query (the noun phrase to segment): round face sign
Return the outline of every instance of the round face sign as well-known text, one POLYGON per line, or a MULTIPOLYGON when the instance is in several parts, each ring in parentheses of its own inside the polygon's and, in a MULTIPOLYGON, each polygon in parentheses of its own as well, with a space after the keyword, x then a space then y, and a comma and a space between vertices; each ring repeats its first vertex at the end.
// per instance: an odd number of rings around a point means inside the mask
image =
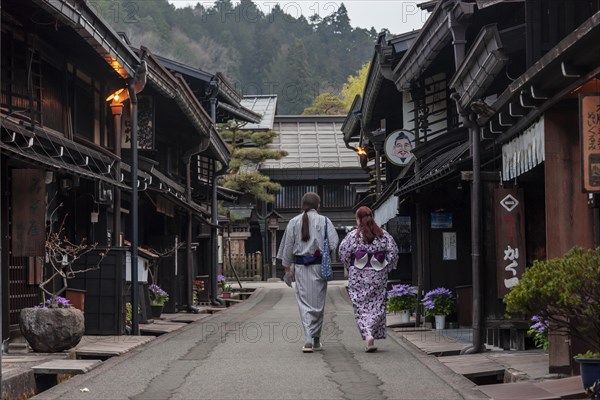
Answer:
POLYGON ((386 138, 385 145, 385 153, 389 161, 394 164, 400 166, 405 166, 412 160, 413 156, 412 152, 414 140, 414 134, 405 130, 397 130, 392 133, 386 138))

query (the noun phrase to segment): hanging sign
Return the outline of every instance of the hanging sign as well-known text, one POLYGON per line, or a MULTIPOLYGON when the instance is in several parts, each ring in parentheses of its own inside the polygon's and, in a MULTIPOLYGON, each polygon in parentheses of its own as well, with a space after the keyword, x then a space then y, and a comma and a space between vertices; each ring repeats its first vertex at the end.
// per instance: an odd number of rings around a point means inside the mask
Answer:
POLYGON ((395 165, 404 166, 408 164, 412 159, 414 157, 412 152, 414 145, 414 134, 405 130, 397 130, 390 134, 386 139, 384 149, 388 161, 395 165))
POLYGON ((14 169, 12 173, 12 231, 11 246, 12 256, 19 257, 40 256, 44 256, 45 252, 46 230, 45 226, 46 204, 46 192, 45 177, 46 173, 44 170, 30 169, 14 169))
POLYGON ((582 162, 583 191, 594 192, 600 191, 600 93, 592 94, 579 94, 580 116, 580 135, 582 162))
POLYGON ((524 207, 523 198, 523 189, 514 189, 496 188, 494 196, 496 236, 497 295, 500 299, 513 287, 517 285, 525 269, 526 258, 525 235, 524 207))

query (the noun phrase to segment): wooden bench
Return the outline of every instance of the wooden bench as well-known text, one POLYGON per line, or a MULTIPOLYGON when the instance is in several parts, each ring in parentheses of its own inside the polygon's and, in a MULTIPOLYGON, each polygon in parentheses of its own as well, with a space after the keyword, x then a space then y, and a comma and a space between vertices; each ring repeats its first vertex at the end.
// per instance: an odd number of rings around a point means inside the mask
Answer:
POLYGON ((54 386, 58 383, 58 375, 72 375, 85 374, 98 366, 103 362, 100 360, 81 360, 62 359, 51 361, 32 367, 33 372, 34 371, 36 383, 40 391, 46 390, 54 386))

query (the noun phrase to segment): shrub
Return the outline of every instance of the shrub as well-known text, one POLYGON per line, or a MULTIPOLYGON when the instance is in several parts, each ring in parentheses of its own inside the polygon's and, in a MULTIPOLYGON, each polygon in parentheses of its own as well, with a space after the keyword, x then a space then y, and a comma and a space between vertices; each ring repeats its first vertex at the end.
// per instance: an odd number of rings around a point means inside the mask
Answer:
POLYGON ((521 313, 527 315, 537 315, 542 319, 547 321, 552 329, 567 331, 587 343, 596 351, 600 348, 600 249, 584 249, 575 247, 561 257, 547 260, 536 260, 530 268, 526 270, 519 282, 504 298, 508 313, 521 313))

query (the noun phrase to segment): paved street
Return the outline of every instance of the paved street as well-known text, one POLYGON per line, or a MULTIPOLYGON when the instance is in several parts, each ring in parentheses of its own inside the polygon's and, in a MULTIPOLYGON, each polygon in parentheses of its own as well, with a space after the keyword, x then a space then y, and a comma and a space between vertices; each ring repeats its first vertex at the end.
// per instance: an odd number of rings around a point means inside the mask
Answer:
POLYGON ((333 283, 329 287, 323 336, 324 351, 306 355, 301 352, 303 338, 293 289, 279 288, 260 288, 250 299, 213 316, 189 325, 174 333, 162 336, 150 343, 122 356, 111 359, 86 375, 77 376, 35 397, 35 399, 310 399, 322 398, 367 399, 453 399, 482 397, 467 379, 453 373, 432 357, 417 351, 393 336, 384 341, 378 341, 379 352, 367 354, 363 350, 363 343, 355 326, 352 310, 343 285, 333 283))

